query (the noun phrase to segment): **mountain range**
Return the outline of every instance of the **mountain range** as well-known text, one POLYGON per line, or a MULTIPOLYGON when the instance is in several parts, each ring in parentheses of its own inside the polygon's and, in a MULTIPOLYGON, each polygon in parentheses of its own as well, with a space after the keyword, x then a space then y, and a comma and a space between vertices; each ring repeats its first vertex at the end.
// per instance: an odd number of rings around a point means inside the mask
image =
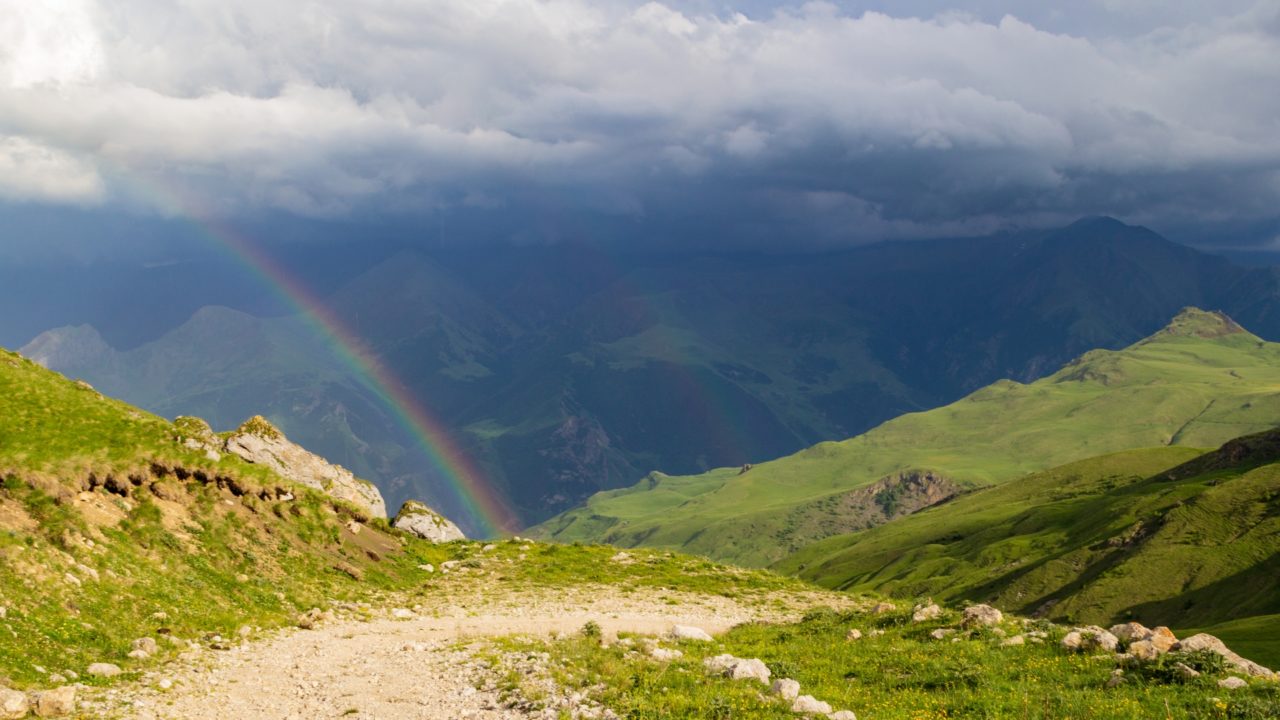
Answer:
MULTIPOLYGON (((426 405, 527 525, 543 521, 602 490, 627 487, 654 471, 679 475, 766 461, 823 441, 852 437, 901 414, 942 406, 999 379, 1033 382, 1090 349, 1124 347, 1155 331, 1186 304, 1222 309, 1263 338, 1280 338, 1280 277, 1270 268, 1242 268, 1108 218, 1092 218, 1052 231, 1028 231, 975 239, 883 243, 839 252, 781 255, 639 253, 622 257, 592 247, 569 245, 492 251, 404 252, 337 283, 324 301, 403 382, 403 390, 426 405)), ((225 429, 260 411, 292 437, 378 483, 392 506, 415 495, 441 507, 471 531, 475 526, 438 471, 385 405, 302 315, 262 317, 213 305, 196 311, 185 323, 140 346, 116 350, 91 326, 70 326, 44 332, 21 350, 40 362, 164 416, 198 415, 225 429)))

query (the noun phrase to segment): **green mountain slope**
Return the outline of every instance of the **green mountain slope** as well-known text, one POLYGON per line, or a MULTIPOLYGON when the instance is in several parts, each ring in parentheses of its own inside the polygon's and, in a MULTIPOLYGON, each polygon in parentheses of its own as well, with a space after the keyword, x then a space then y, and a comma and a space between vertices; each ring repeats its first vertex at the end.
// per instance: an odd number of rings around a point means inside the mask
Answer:
POLYGON ((1210 448, 1237 436, 1269 429, 1280 417, 1280 345, 1262 341, 1222 315, 1187 308, 1162 331, 1123 350, 1090 352, 1048 377, 1027 385, 1003 380, 935 411, 905 415, 846 441, 825 443, 745 471, 725 468, 686 478, 655 474, 629 489, 596 494, 583 506, 538 526, 536 535, 564 540, 600 540, 621 545, 644 545, 677 548, 750 565, 767 565, 822 537, 860 530, 902 513, 898 499, 907 497, 910 511, 953 495, 955 487, 980 487, 1008 481, 1032 472, 1116 450, 1168 445, 1210 448), (880 482, 872 495, 864 488, 880 482))
MULTIPOLYGON (((782 561, 777 567, 832 587, 874 589, 898 595, 980 600, 1013 610, 1081 623, 1109 624, 1131 618, 1178 627, 1212 625, 1280 612, 1280 431, 1271 431, 1230 441, 1219 450, 1202 455, 1188 448, 1158 448, 1123 452, 1077 462, 973 494, 868 531, 819 542, 782 561)), ((1280 658, 1280 647, 1267 652, 1251 649, 1271 663, 1280 658)))

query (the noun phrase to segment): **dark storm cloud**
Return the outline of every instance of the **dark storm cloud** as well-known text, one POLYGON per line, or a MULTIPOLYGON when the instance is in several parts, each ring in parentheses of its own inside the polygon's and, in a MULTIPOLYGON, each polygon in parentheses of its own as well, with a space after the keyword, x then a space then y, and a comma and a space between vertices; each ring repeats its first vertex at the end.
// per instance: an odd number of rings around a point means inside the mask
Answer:
POLYGON ((1065 16, 1051 4, 1021 6, 1025 22, 984 1, 960 9, 923 1, 894 6, 921 17, 890 17, 862 5, 744 6, 748 16, 723 5, 519 0, 313 2, 100 3, 64 0, 13 6, 0 30, 0 198, 174 212, 171 194, 214 214, 281 211, 318 218, 435 213, 496 229, 515 240, 531 242, 605 227, 651 240, 705 231, 751 244, 796 240, 830 245, 884 237, 967 234, 1107 212, 1160 225, 1229 222, 1267 226, 1280 199, 1280 9, 1275 2, 1217 5, 1228 14, 1211 16, 1202 3, 1094 2, 1065 16))

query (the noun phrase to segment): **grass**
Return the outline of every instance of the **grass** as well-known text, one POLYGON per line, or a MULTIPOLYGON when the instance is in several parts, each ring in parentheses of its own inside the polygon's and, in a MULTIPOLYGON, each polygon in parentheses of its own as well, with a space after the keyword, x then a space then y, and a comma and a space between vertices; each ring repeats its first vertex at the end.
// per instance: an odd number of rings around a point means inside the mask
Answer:
MULTIPOLYGON (((1160 673, 1129 670, 1119 687, 1105 688, 1116 663, 1111 657, 1068 653, 1057 647, 1064 628, 1033 624, 1048 635, 1043 643, 1002 648, 1003 637, 1027 631, 1021 621, 1008 618, 1000 629, 957 633, 958 640, 933 640, 928 633, 940 627, 955 627, 959 614, 947 611, 937 622, 911 624, 908 609, 881 615, 818 609, 796 624, 744 624, 710 643, 685 642, 678 645, 685 656, 669 663, 654 661, 624 642, 603 646, 598 639, 584 634, 558 641, 508 640, 496 646, 494 659, 528 657, 530 653, 548 652, 552 659, 547 673, 569 692, 580 691, 623 716, 636 719, 678 717, 727 718, 795 718, 795 714, 757 682, 709 677, 702 660, 721 653, 764 660, 776 677, 798 679, 802 692, 874 720, 911 720, 957 718, 1087 718, 1129 720, 1152 718, 1273 718, 1280 712, 1280 683, 1254 681, 1247 690, 1227 693, 1215 685, 1222 673, 1209 671, 1215 663, 1205 663, 1203 678, 1179 683, 1160 673), (857 628, 865 634, 861 640, 846 641, 847 631, 857 628)), ((538 699, 538 676, 511 671, 506 682, 508 692, 538 699)))
POLYGON ((976 493, 869 530, 816 543, 779 563, 776 568, 833 588, 880 591, 902 596, 931 595, 950 600, 968 599, 1073 622, 1106 624, 1127 620, 1181 627, 1210 624, 1280 611, 1280 464, 1280 433, 1269 432, 1232 441, 1223 450, 1207 454, 1176 447, 1131 451, 1083 460, 976 493))
POLYGON ((131 674, 193 642, 208 644, 214 635, 232 639, 243 624, 265 629, 293 624, 299 612, 341 601, 386 603, 601 583, 632 590, 653 589, 763 599, 778 591, 813 589, 801 581, 764 572, 743 570, 673 553, 639 551, 615 560, 616 548, 584 545, 554 546, 507 541, 487 550, 475 541, 435 545, 407 536, 335 499, 283 480, 266 469, 227 455, 215 461, 181 446, 181 439, 208 431, 202 422, 187 417, 174 424, 107 397, 11 353, 0 351, 0 608, 0 682, 17 687, 43 686, 53 674, 83 673, 90 662, 113 662, 131 674), (143 636, 160 640, 160 656, 145 661, 127 657, 134 640, 143 636), (451 560, 461 563, 454 573, 426 573, 419 567, 451 560))
POLYGON ((1028 385, 1002 380, 946 407, 905 415, 844 442, 825 442, 782 459, 758 464, 747 473, 728 467, 693 476, 673 477, 656 473, 633 487, 594 495, 585 505, 538 526, 531 532, 538 537, 679 549, 739 564, 761 566, 776 562, 822 534, 823 524, 840 525, 824 508, 840 507, 831 501, 893 473, 914 469, 932 470, 970 489, 999 484, 1072 461, 1126 449, 1161 446, 1211 447, 1241 435, 1271 428, 1280 414, 1280 346, 1228 326, 1215 314, 1188 310, 1166 330, 1121 351, 1092 351, 1053 375, 1028 385))

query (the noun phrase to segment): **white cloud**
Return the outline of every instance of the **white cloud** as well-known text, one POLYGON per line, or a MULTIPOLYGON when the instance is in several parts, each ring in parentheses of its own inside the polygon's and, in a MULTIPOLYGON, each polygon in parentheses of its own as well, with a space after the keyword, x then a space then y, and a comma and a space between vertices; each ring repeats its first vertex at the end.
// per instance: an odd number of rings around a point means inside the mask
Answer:
POLYGON ((35 143, 25 138, 0 136, 0 197, 21 201, 37 200, 81 204, 92 204, 102 199, 103 183, 95 168, 86 162, 62 151, 35 143))
MULTIPOLYGON (((0 40, 0 130, 13 142, 8 167, 32 176, 5 184, 47 188, 27 196, 53 199, 127 195, 125 187, 101 183, 93 167, 110 167, 108 175, 181 189, 227 211, 258 206, 317 216, 443 204, 516 212, 523 191, 550 187, 594 211, 654 218, 664 202, 699 202, 669 189, 670 183, 713 183, 722 199, 841 198, 842 216, 903 221, 912 232, 1016 216, 1173 208, 1190 213, 1219 196, 1195 191, 1198 177, 1268 177, 1280 167, 1280 93, 1280 24, 1265 3, 1235 17, 1211 19, 1128 39, 1089 39, 1047 32, 1011 16, 990 23, 959 12, 921 21, 873 13, 851 16, 824 2, 749 17, 681 12, 675 5, 571 0, 381 0, 369 3, 224 0, 24 3, 1 0, 0 40), (1115 192, 1127 179, 1178 178, 1139 192, 1115 192), (71 191, 59 195, 45 183, 57 167, 71 191)), ((1279 199, 1271 182, 1239 180, 1240 212, 1255 212, 1279 199)), ((1123 13, 1144 12, 1145 2, 1124 2, 1123 13)), ((776 208, 783 219, 797 203, 790 199, 776 208)))

